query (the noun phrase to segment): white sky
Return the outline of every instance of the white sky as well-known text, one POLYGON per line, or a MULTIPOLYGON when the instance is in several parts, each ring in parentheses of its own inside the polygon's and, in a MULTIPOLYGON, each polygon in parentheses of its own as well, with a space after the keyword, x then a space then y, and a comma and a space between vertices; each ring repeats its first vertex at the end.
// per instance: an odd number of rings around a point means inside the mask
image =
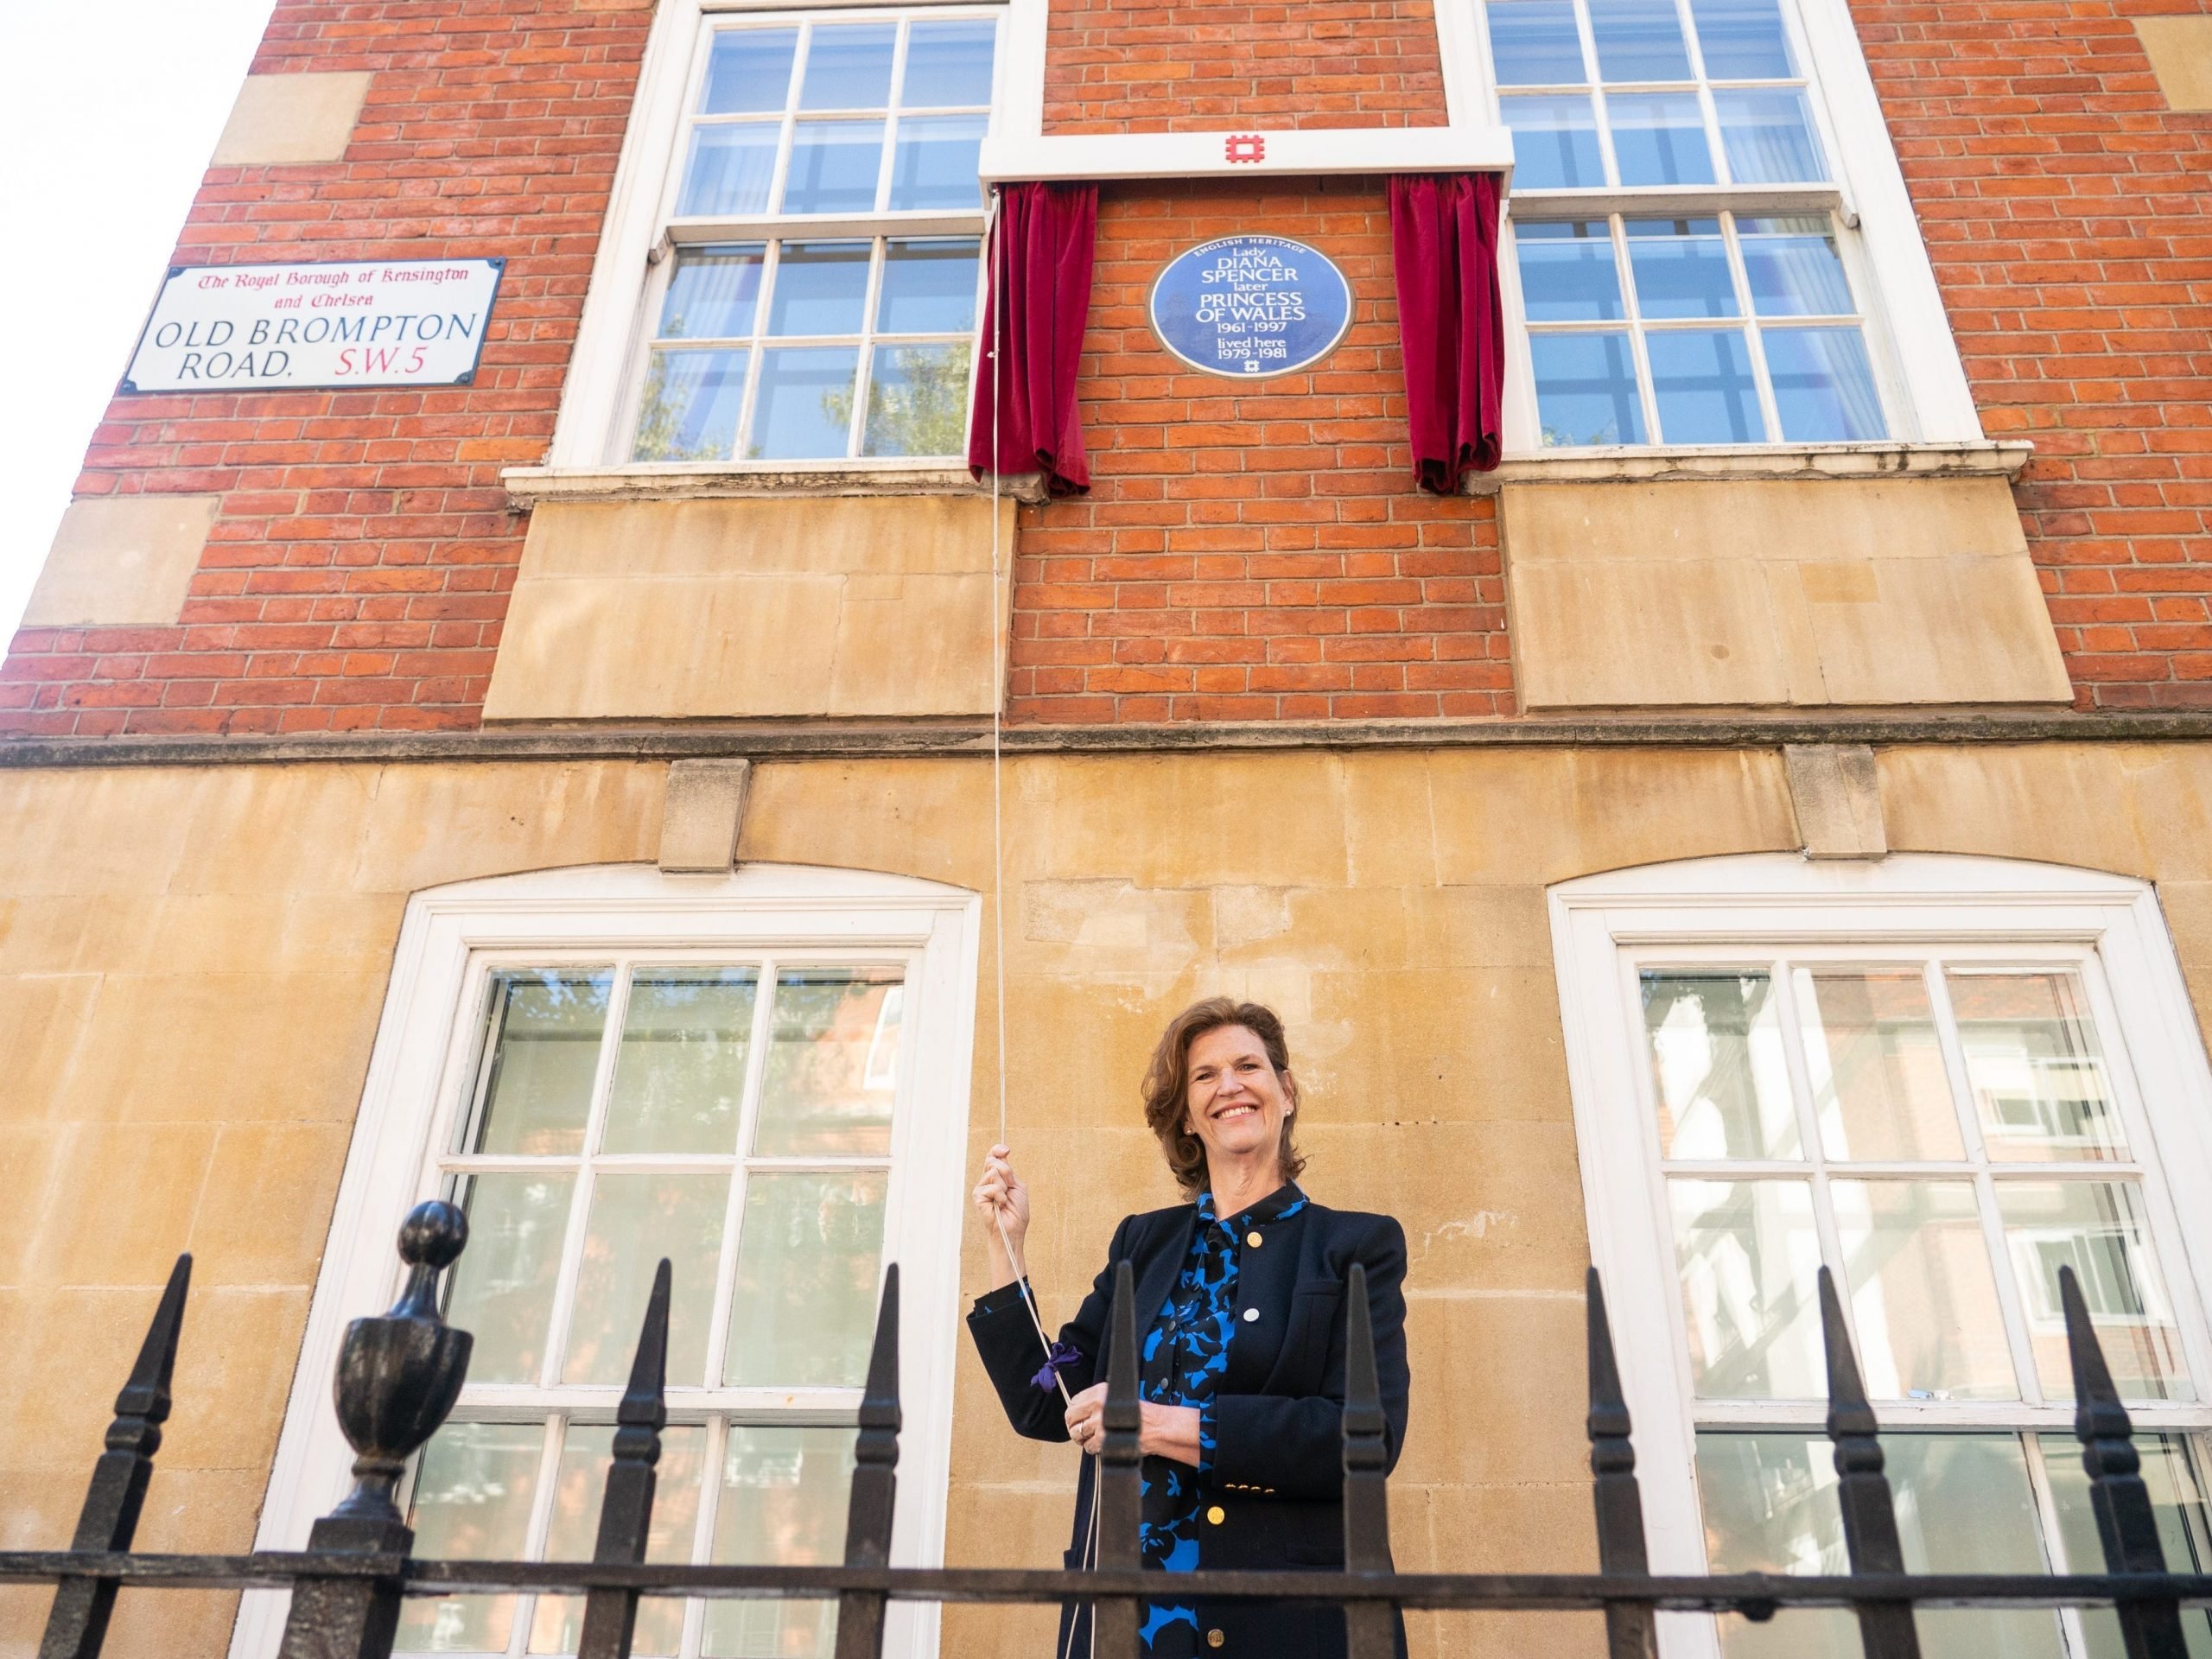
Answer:
POLYGON ((0 3, 0 319, 5 319, 5 393, 0 396, 0 643, 16 628, 92 435, 130 353, 207 163, 273 5, 269 0, 7 0, 0 3))

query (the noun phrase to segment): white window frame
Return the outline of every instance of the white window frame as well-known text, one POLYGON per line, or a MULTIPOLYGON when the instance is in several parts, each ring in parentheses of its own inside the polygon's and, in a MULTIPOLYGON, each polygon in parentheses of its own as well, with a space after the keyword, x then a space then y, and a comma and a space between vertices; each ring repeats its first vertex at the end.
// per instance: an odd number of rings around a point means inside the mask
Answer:
MULTIPOLYGON (((2202 1306, 2191 1288, 2212 1284, 2212 1067, 2152 887, 2129 878, 2050 865, 1944 855, 1896 855, 1881 862, 1812 861, 1788 854, 1756 854, 1649 866, 1567 881, 1549 890, 1549 912, 1592 1258, 1601 1272, 1633 1426, 1652 1571, 1701 1573, 1707 1564, 1697 1495, 1688 1351, 1649 1109, 1644 1032, 1634 1016, 1634 951, 1712 946, 1755 950, 1842 946, 1869 960, 1884 946, 1963 946, 1976 953, 2056 949, 2093 955, 2107 994, 2090 990, 2107 1062, 2151 1139, 2137 1158, 2160 1178, 2145 1189, 2191 1370, 2212 1396, 2202 1306)), ((1877 1407, 1886 1428, 1948 1422, 2063 1427, 2015 1403, 1898 1402, 1877 1407)), ((1716 1624, 1705 1615, 1662 1616, 1669 1659, 1717 1659, 1716 1624)), ((2202 1427, 2207 1401, 2182 1407, 2130 1407, 2141 1428, 2202 1427)), ((1802 1407, 1775 1414, 1752 1402, 1740 1414, 1749 1426, 1765 1415, 1806 1421, 1802 1407)))
MULTIPOLYGON (((733 17, 793 19, 874 11, 996 11, 1001 14, 989 136, 1031 118, 1041 123, 1042 50, 1046 0, 660 0, 651 29, 547 461, 550 469, 651 474, 831 473, 864 477, 871 472, 912 473, 917 458, 842 458, 808 462, 731 461, 709 463, 634 463, 628 460, 638 391, 662 289, 673 261, 663 239, 683 168, 678 143, 714 22, 733 17)), ((984 213, 763 218, 727 223, 709 241, 755 240, 796 233, 808 239, 978 233, 984 213)))
MULTIPOLYGON (((1509 198, 1501 237, 1501 287, 1509 319, 1504 450, 1511 461, 1583 461, 1602 453, 1643 455, 1719 448, 1754 453, 1809 448, 1865 448, 1868 445, 1757 444, 1719 447, 1648 443, 1612 449, 1543 449, 1511 222, 1516 204, 1532 217, 1600 219, 1614 214, 1710 216, 1724 208, 1747 213, 1827 213, 1834 219, 1891 433, 1878 448, 1985 442, 1986 439, 1882 111, 1846 0, 1781 0, 1781 10, 1800 57, 1817 134, 1834 176, 1824 186, 1654 187, 1572 190, 1515 190, 1509 198)), ((1479 85, 1480 119, 1503 124, 1482 0, 1439 0, 1444 48, 1471 58, 1458 73, 1479 85)))
MULTIPOLYGON (((418 893, 409 903, 255 1541, 257 1549, 303 1548, 312 1523, 348 1490, 351 1459, 330 1405, 331 1380, 346 1323, 390 1306, 404 1276, 392 1243, 401 1217, 437 1187, 436 1166, 473 1096, 487 953, 670 952, 797 950, 896 953, 913 963, 902 1021, 912 1036, 895 1104, 883 1259, 901 1266, 900 1377, 904 1417, 893 1563, 938 1567, 944 1558, 957 1331, 963 1186, 979 954, 981 899, 975 893, 917 878, 799 866, 752 865, 725 876, 669 876, 649 866, 620 865, 548 871, 467 882, 418 893)), ((270 1659, 276 1651, 288 1601, 283 1592, 247 1592, 233 1632, 231 1659, 270 1659)), ((887 1649, 901 1659, 934 1659, 939 1627, 934 1605, 903 1602, 891 1611, 887 1649)))

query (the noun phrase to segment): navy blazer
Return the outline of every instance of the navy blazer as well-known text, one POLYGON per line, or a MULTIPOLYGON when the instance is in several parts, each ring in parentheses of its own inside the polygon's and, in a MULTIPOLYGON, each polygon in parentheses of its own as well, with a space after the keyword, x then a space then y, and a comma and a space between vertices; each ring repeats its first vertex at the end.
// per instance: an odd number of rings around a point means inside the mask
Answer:
MULTIPOLYGON (((1223 1522, 1199 1529, 1200 1567, 1315 1570, 1343 1567, 1342 1450, 1349 1266, 1358 1262, 1366 1271, 1389 1467, 1395 1467, 1406 1427, 1410 1381, 1404 1330, 1406 1249, 1402 1226, 1389 1216, 1331 1210, 1313 1203, 1270 1225, 1267 1248, 1242 1251, 1236 1290, 1238 1315, 1213 1402, 1216 1441, 1211 1468, 1199 1478, 1205 1505, 1223 1510, 1223 1522)), ((1114 1263, 1130 1262, 1137 1285, 1137 1330, 1141 1342, 1175 1286, 1188 1255, 1198 1211, 1192 1204, 1124 1218, 1087 1298, 1058 1334, 1080 1357, 1061 1372, 1071 1395, 1106 1378, 1114 1263)), ((1014 1285, 978 1300, 968 1326, 1014 1428, 1027 1438, 1056 1442, 1069 1439, 1058 1391, 1033 1386, 1044 1354, 1014 1285)), ((1221 1601, 1198 1604, 1200 1630, 1221 1632, 1224 1659, 1335 1659, 1346 1647, 1341 1611, 1303 1605, 1221 1601)), ((1069 1566, 1081 1566, 1095 1467, 1084 1458, 1069 1566)), ((1087 1615, 1064 1609, 1060 1653, 1071 1652, 1069 1620, 1076 1619, 1072 1651, 1088 1653, 1087 1615)))

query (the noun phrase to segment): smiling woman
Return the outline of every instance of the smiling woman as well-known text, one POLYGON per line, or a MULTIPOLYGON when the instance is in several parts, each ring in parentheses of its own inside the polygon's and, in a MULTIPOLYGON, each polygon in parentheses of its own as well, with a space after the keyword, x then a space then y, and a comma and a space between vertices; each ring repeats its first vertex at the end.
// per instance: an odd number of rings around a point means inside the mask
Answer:
MULTIPOLYGON (((1142 1087, 1146 1117, 1190 1203, 1123 1219, 1108 1248, 1107 1264, 1042 1369, 1017 1264, 1032 1206, 1004 1147, 994 1147, 973 1197, 986 1220, 995 1289, 977 1301, 968 1324, 1016 1432, 1100 1451, 1113 1268, 1127 1260, 1136 1279, 1141 1340, 1143 1566, 1158 1570, 1340 1568, 1344 1558, 1340 1427, 1345 1370, 1345 1283, 1352 1263, 1366 1269, 1391 1465, 1402 1448, 1410 1386, 1404 1335, 1405 1239, 1395 1219, 1317 1205, 1296 1183, 1305 1166, 1292 1135, 1300 1099, 1281 1020, 1266 1007, 1213 997, 1171 1020, 1154 1052, 1142 1087)), ((1345 1652, 1344 1622, 1339 1611, 1191 1599, 1147 1605, 1141 1635, 1151 1659, 1190 1659, 1215 1650, 1324 1659, 1345 1652)), ((1070 1565, 1086 1565, 1096 1466, 1086 1458, 1079 1484, 1070 1565)), ((1064 1611, 1058 1655, 1088 1652, 1088 1612, 1064 1611)))

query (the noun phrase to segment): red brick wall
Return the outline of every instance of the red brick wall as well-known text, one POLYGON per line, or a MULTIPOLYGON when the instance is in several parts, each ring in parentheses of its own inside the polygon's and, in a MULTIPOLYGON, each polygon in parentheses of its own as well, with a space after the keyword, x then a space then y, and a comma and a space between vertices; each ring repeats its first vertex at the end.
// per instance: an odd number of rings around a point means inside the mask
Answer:
POLYGON ((1046 130, 1052 132, 1096 133, 1441 125, 1446 118, 1436 29, 1430 0, 1272 0, 1261 3, 1173 3, 1172 0, 1056 0, 1050 16, 1045 96, 1046 130))
POLYGON ((1379 180, 1343 180, 1326 188, 1294 181, 1264 196, 1250 183, 1103 188, 1092 302, 1079 391, 1094 480, 1088 496, 1022 510, 1017 539, 1010 717, 1032 722, 1499 715, 1512 712, 1500 557, 1491 499, 1426 496, 1413 489, 1385 200, 1379 180), (1318 369, 1248 385, 1187 369, 1162 348, 1147 321, 1147 295, 1160 265, 1192 243, 1255 226, 1313 244, 1336 260, 1353 287, 1354 320, 1342 346, 1318 369))
POLYGON ((507 512, 499 469, 540 458, 549 439, 652 13, 605 0, 280 0, 254 71, 377 71, 346 160, 327 165, 210 168, 171 263, 506 256, 508 263, 476 382, 466 390, 118 397, 93 438, 75 493, 221 493, 224 503, 177 627, 22 631, 0 675, 0 730, 41 734, 439 728, 476 724, 526 522, 507 512))
POLYGON ((2129 18, 2159 12, 2198 13, 2200 3, 2114 0, 1855 0, 1853 10, 1987 433, 2037 443, 2018 499, 2081 707, 2212 708, 2212 116, 2167 113, 2129 18))

